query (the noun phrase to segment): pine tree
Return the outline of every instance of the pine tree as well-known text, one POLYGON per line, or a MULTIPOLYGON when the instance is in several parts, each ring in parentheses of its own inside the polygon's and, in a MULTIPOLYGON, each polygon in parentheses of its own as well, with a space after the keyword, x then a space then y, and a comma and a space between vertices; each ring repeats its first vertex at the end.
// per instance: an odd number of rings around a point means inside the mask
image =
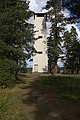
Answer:
POLYGON ((33 25, 32 25, 27 22, 29 18, 30 18, 32 14, 30 10, 29 9, 29 2, 25 0, 1 0, 0 3, 0 68, 2 68, 5 70, 0 69, 0 80, 4 82, 5 81, 9 80, 12 78, 16 79, 15 78, 16 75, 18 70, 18 66, 22 66, 25 62, 24 61, 29 58, 32 54, 34 50, 33 45, 34 42, 33 39, 34 36, 33 25), (13 67, 15 63, 15 68, 13 71, 13 67), (7 73, 6 70, 6 69, 8 69, 7 73), (9 75, 8 77, 5 76, 9 75), (5 64, 5 68, 4 65, 4 63, 5 64), (9 78, 10 75, 10 79, 9 78), (6 65, 5 63, 6 62, 6 65))
POLYGON ((65 39, 66 53, 66 59, 65 66, 67 70, 68 73, 79 73, 80 69, 80 41, 79 41, 77 33, 75 28, 73 26, 71 29, 71 32, 68 32, 68 30, 65 34, 65 39))
POLYGON ((63 6, 64 6, 70 10, 75 16, 76 14, 76 18, 80 18, 80 0, 62 0, 63 6))
POLYGON ((49 71, 52 73, 58 72, 56 70, 57 62, 60 57, 61 52, 62 54, 61 45, 62 40, 63 42, 64 27, 66 23, 64 16, 61 11, 63 10, 61 3, 59 0, 57 1, 54 0, 54 3, 52 0, 47 3, 50 3, 52 7, 51 14, 51 26, 50 33, 50 37, 48 37, 48 57, 49 61, 48 59, 49 67, 49 71))

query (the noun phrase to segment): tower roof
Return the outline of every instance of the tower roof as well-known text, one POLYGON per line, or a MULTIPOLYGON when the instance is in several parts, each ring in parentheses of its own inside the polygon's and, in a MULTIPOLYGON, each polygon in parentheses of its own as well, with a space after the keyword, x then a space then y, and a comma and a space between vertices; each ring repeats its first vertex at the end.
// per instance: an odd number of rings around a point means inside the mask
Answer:
POLYGON ((37 12, 38 13, 33 13, 36 15, 46 15, 48 13, 37 12))

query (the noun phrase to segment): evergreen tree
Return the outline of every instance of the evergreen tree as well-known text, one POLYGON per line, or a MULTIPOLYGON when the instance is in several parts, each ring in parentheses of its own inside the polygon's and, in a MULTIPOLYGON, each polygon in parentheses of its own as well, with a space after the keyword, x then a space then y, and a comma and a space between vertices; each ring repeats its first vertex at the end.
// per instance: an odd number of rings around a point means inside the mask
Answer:
POLYGON ((1 0, 0 3, 0 68, 3 68, 1 69, 0 70, 0 82, 3 81, 3 82, 9 80, 10 80, 13 76, 14 80, 18 70, 18 66, 22 66, 25 62, 24 61, 29 58, 32 54, 34 50, 33 45, 33 39, 34 35, 33 26, 27 22, 29 18, 30 18, 32 14, 30 10, 29 9, 29 2, 25 0, 1 0), (14 63, 15 65, 15 69, 13 69, 14 63), (8 71, 6 73, 6 71, 8 67, 8 71), (5 64, 5 68, 4 65, 4 63, 5 64), (5 76, 9 76, 7 77, 5 76), (5 63, 6 62, 6 65, 5 63), (10 79, 9 77, 10 76, 10 79))
MULTIPOLYGON (((72 14, 74 15, 69 19, 75 20, 78 20, 80 17, 80 0, 60 0, 63 6, 64 7, 68 9, 71 13, 72 14)), ((54 6, 55 1, 57 4, 57 0, 52 0, 47 2, 48 4, 46 6, 47 9, 51 7, 52 6, 54 6)))
POLYGON ((70 10, 74 15, 76 15, 77 18, 80 18, 80 0, 62 0, 63 6, 64 6, 70 10))
POLYGON ((65 34, 65 39, 66 53, 66 59, 65 66, 67 70, 68 73, 79 73, 80 69, 80 41, 79 41, 77 33, 75 28, 73 26, 71 29, 71 32, 68 32, 68 30, 65 34))
POLYGON ((61 5, 61 1, 57 0, 59 1, 54 1, 56 0, 53 1, 51 0, 47 3, 50 4, 51 4, 52 8, 51 13, 50 11, 51 17, 50 16, 51 20, 51 26, 50 33, 50 37, 48 37, 48 58, 49 68, 49 72, 54 73, 58 72, 56 71, 57 63, 57 62, 60 57, 61 52, 62 54, 61 45, 62 40, 63 42, 64 27, 66 23, 65 19, 61 11, 63 10, 62 6, 61 5))

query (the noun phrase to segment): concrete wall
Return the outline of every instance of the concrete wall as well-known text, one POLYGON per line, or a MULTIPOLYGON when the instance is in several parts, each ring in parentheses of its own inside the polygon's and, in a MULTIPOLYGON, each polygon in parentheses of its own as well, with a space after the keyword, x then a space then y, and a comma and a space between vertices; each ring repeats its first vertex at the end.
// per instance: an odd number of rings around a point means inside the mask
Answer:
POLYGON ((42 26, 44 18, 45 17, 37 17, 37 15, 35 15, 35 31, 37 31, 39 32, 36 32, 35 37, 36 38, 38 38, 40 36, 41 37, 42 35, 42 38, 37 39, 35 42, 34 46, 38 53, 36 53, 36 54, 33 58, 33 68, 32 72, 40 72, 38 73, 48 72, 48 64, 47 49, 47 44, 45 31, 43 31, 43 24, 42 26), (39 53, 40 51, 40 55, 39 53))

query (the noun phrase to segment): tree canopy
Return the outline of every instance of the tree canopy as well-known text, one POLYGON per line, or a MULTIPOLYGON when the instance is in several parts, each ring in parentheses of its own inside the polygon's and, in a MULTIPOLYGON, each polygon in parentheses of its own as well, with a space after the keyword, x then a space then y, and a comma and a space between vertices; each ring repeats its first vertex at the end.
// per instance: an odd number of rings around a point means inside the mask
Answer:
MULTIPOLYGON (((59 58, 60 58, 64 59, 65 53, 64 55, 63 47, 64 43, 67 45, 65 50, 66 50, 67 53, 65 59, 66 57, 65 63, 66 69, 70 71, 67 72, 72 73, 74 73, 74 71, 77 73, 79 73, 80 66, 79 63, 80 65, 79 58, 79 52, 77 52, 79 49, 80 44, 78 39, 77 37, 77 33, 75 28, 73 26, 70 33, 68 33, 70 32, 65 30, 67 30, 65 26, 68 24, 72 24, 71 23, 70 19, 65 18, 63 14, 62 15, 62 11, 64 11, 63 2, 62 4, 61 0, 55 1, 57 0, 52 1, 54 0, 50 0, 46 3, 52 7, 51 11, 49 12, 51 25, 50 32, 50 36, 48 38, 48 60, 49 68, 49 72, 53 73, 55 72, 54 69, 57 65, 57 62, 59 58), (62 53, 62 58, 61 56, 62 53)), ((67 7, 67 4, 66 5, 67 7)))
MULTIPOLYGON (((7 81, 6 75, 9 74, 12 76, 16 76, 17 71, 19 66, 22 67, 24 63, 25 60, 29 58, 32 54, 34 50, 33 46, 34 40, 33 42, 34 34, 34 26, 28 23, 28 20, 32 15, 31 11, 29 9, 29 2, 25 0, 1 0, 0 5, 0 61, 0 68, 3 68, 5 70, 2 72, 2 69, 0 69, 0 73, 2 73, 3 74, 5 74, 4 77, 1 78, 0 79, 0 80, 7 81), (16 66, 14 71, 16 72, 11 72, 12 67, 15 63, 16 66), (6 73, 6 69, 7 65, 10 66, 8 72, 9 73, 6 73), (5 67, 3 67, 4 63, 6 62, 5 67), (1 63, 3 62, 4 62, 2 65, 1 63), (6 61, 7 60, 7 63, 6 61)), ((1 74, 0 75, 0 78, 1 76, 1 74)))
POLYGON ((66 55, 65 53, 66 57, 65 55, 66 58, 65 63, 65 67, 67 71, 65 72, 72 73, 79 73, 80 69, 80 42, 78 36, 78 35, 75 28, 73 26, 70 31, 71 32, 66 31, 65 34, 65 45, 64 43, 66 50, 66 55))
MULTIPOLYGON (((50 13, 51 22, 50 35, 48 38, 48 45, 47 43, 48 47, 48 54, 49 62, 48 60, 49 66, 49 70, 51 73, 58 72, 54 70, 57 69, 55 67, 57 66, 57 62, 60 57, 61 52, 62 54, 61 45, 62 40, 63 42, 64 27, 66 23, 64 16, 61 11, 63 8, 60 1, 54 1, 54 4, 52 5, 51 3, 51 6, 53 6, 53 8, 50 13)), ((49 2, 53 2, 52 0, 49 2)))
POLYGON ((62 0, 63 6, 67 7, 74 15, 76 15, 77 18, 80 18, 80 0, 62 0))

